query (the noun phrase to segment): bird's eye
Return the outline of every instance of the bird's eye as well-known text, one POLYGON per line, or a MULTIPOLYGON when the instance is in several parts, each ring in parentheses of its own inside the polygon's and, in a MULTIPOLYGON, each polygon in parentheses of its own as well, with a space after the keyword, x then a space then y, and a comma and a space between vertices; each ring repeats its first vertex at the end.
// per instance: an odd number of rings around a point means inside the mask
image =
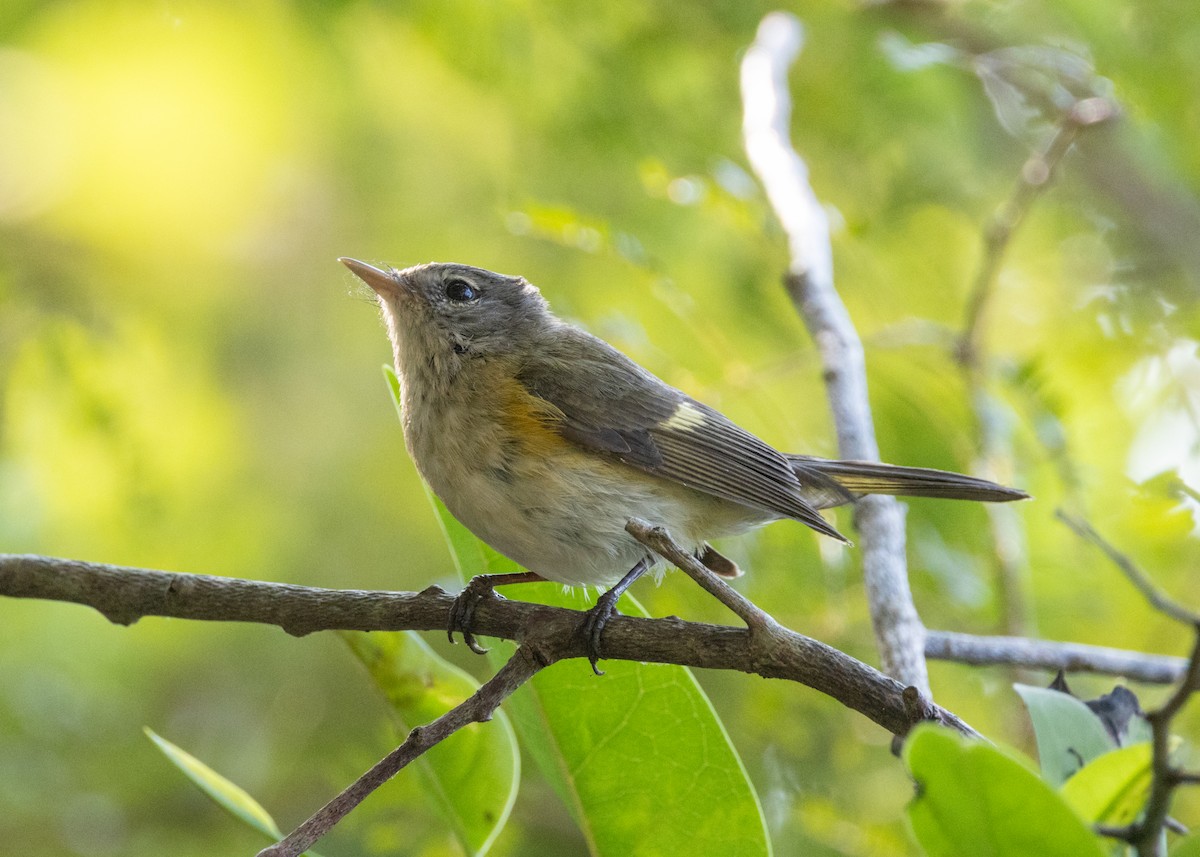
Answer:
POLYGON ((475 287, 465 280, 460 278, 455 278, 448 281, 445 285, 445 295, 451 300, 457 302, 468 302, 474 300, 479 296, 479 292, 475 287))

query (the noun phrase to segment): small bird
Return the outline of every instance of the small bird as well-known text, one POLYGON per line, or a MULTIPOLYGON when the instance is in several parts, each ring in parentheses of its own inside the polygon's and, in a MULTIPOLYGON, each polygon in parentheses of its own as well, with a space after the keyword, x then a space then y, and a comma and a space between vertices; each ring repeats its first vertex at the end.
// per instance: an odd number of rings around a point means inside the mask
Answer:
POLYGON ((781 453, 712 408, 676 390, 603 341, 556 317, 537 288, 524 279, 461 264, 430 263, 396 271, 341 257, 340 261, 376 293, 391 342, 401 393, 405 444, 420 473, 454 516, 482 540, 526 569, 527 573, 476 576, 457 599, 448 626, 478 652, 469 625, 475 605, 497 585, 545 580, 571 585, 610 586, 590 612, 585 627, 593 669, 600 654, 601 634, 620 594, 658 562, 655 556, 624 529, 633 516, 663 527, 712 571, 729 578, 739 573, 736 565, 713 549, 707 540, 740 533, 780 518, 792 518, 831 538, 848 541, 818 513, 872 493, 1002 502, 1025 498, 1024 492, 972 477, 943 471, 781 453))

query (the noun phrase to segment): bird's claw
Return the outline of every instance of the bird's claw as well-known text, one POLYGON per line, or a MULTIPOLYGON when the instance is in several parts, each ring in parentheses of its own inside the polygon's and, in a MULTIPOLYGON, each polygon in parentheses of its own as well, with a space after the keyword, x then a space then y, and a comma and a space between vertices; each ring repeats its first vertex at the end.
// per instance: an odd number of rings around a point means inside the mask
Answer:
POLYGON ((455 599, 450 609, 447 632, 449 641, 453 644, 455 631, 461 632, 465 644, 476 654, 485 654, 489 651, 477 643, 471 628, 476 610, 480 602, 486 598, 502 599, 504 597, 495 591, 495 584, 484 575, 480 575, 471 579, 455 599))
POLYGON ((587 656, 594 673, 598 676, 604 675, 604 671, 598 668, 597 662, 601 657, 601 642, 603 632, 608 622, 617 612, 615 608, 617 598, 609 598, 607 592, 598 597, 597 603, 586 613, 582 626, 582 632, 586 642, 587 656))

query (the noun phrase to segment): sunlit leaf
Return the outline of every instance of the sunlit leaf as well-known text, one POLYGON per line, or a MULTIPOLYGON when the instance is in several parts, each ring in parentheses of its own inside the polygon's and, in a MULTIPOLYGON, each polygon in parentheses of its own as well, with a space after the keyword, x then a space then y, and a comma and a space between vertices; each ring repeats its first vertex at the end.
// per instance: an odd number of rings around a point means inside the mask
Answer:
POLYGON ((1152 783, 1151 744, 1141 743, 1109 752, 1092 760, 1065 782, 1061 789, 1062 798, 1085 820, 1094 824, 1120 826, 1132 823, 1144 808, 1152 783))
POLYGON ((965 739, 937 726, 920 726, 905 744, 904 758, 916 782, 917 795, 909 806, 908 815, 913 833, 930 857, 963 857, 967 855, 988 855, 994 857, 1101 857, 1105 853, 1098 840, 1059 795, 1046 782, 992 745, 965 739))
MULTIPOLYGON (((252 797, 240 787, 214 771, 195 757, 160 736, 148 727, 144 727, 144 732, 163 754, 203 792, 231 815, 273 841, 278 841, 284 836, 269 813, 252 797)), ((308 857, 321 857, 314 851, 307 851, 308 857)))
POLYGON ((1051 785, 1059 786, 1091 760, 1115 748, 1115 744, 1100 719, 1085 703, 1068 693, 1016 683, 1015 688, 1022 698, 1029 712, 1034 728, 1043 776, 1051 785))

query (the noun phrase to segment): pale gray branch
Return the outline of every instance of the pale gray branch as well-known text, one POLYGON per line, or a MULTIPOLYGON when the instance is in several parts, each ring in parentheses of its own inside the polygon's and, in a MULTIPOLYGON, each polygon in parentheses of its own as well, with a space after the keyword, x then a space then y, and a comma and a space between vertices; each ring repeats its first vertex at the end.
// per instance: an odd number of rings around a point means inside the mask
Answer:
MULTIPOLYGON (((828 219, 809 182, 807 167, 790 142, 791 103, 786 76, 803 43, 803 31, 799 20, 789 13, 773 12, 764 17, 741 65, 744 140, 747 154, 788 237, 791 256, 786 286, 819 350, 842 458, 879 461, 869 404, 863 347, 834 283, 828 219)), ((903 506, 891 497, 869 496, 856 503, 855 518, 863 547, 863 567, 871 616, 885 671, 929 695, 929 682, 923 654, 925 630, 915 609, 907 579, 903 506)))
POLYGON ((978 666, 991 665, 1069 672, 1088 672, 1120 676, 1141 682, 1166 684, 1176 682, 1183 676, 1188 662, 1185 658, 1156 655, 1078 643, 1048 641, 1008 636, 985 636, 930 630, 927 635, 925 653, 928 658, 978 666))

